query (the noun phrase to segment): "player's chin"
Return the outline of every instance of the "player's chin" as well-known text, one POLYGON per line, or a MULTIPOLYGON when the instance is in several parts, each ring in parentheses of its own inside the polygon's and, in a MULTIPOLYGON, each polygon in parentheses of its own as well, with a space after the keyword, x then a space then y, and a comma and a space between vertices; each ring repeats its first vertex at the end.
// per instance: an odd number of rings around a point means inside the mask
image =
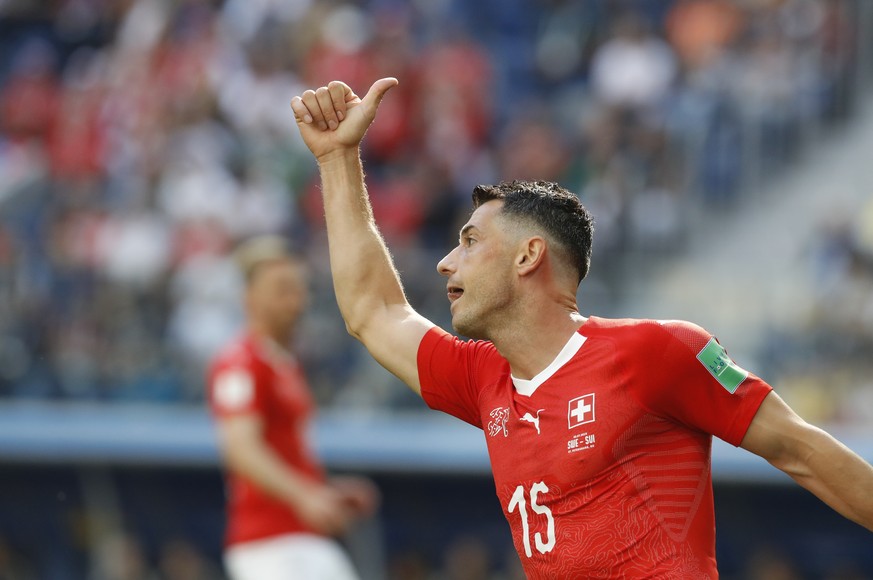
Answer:
POLYGON ((458 314, 453 311, 452 314, 451 324, 454 331, 459 334, 464 334, 464 329, 465 327, 463 319, 458 314))
POLYGON ((486 339, 485 334, 477 324, 468 317, 467 317, 456 314, 452 317, 452 327, 457 334, 473 339, 482 340, 486 339))

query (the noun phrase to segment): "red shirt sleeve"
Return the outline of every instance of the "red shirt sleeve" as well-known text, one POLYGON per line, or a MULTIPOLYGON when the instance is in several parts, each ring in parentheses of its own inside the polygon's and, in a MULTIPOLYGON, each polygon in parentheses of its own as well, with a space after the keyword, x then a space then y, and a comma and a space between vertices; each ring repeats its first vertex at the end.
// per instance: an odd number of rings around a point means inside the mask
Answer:
POLYGON ((734 445, 739 446, 762 401, 772 389, 766 382, 738 366, 729 357, 716 338, 702 328, 687 322, 672 321, 659 323, 652 336, 660 346, 649 344, 638 352, 649 352, 649 356, 635 357, 633 364, 641 364, 648 368, 641 368, 638 376, 645 377, 635 388, 642 405, 655 414, 718 437, 734 445))
POLYGON ((477 341, 464 341, 435 326, 425 334, 419 346, 417 361, 422 398, 430 408, 442 411, 482 429, 481 413, 478 400, 481 389, 484 385, 489 383, 489 370, 499 367, 502 360, 491 342, 477 341))
POLYGON ((263 378, 251 358, 244 356, 229 356, 218 359, 209 375, 208 388, 208 399, 213 415, 218 418, 255 414, 264 415, 266 405, 263 378))

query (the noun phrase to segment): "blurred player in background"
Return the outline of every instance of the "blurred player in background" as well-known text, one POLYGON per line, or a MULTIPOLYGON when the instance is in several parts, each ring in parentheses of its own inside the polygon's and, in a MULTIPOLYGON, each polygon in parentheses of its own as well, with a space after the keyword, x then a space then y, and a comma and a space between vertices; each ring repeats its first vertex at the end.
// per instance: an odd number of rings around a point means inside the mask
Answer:
POLYGON ((337 82, 291 99, 301 136, 319 162, 335 293, 349 332, 363 342, 373 356, 424 398, 426 403, 484 430, 498 496, 527 576, 532 579, 581 578, 716 578, 714 514, 710 464, 712 434, 763 457, 845 516, 873 530, 873 468, 831 436, 803 421, 759 378, 737 366, 715 338, 701 327, 683 321, 617 320, 581 316, 576 301, 577 288, 589 269, 593 228, 591 216, 574 194, 548 182, 515 182, 473 189, 474 212, 461 230, 459 245, 440 261, 437 269, 445 276, 454 330, 477 341, 461 341, 422 317, 410 307, 389 254, 375 224, 364 181, 359 146, 385 93, 397 83, 396 79, 380 79, 361 100, 345 83, 337 82))
POLYGON ((354 478, 328 479, 305 438, 315 408, 304 374, 290 347, 295 326, 307 304, 307 279, 304 264, 289 252, 282 238, 265 236, 246 241, 234 253, 245 280, 246 334, 223 350, 211 367, 208 380, 209 401, 217 426, 220 447, 227 471, 228 495, 225 563, 232 580, 350 580, 358 578, 341 546, 331 537, 347 531, 354 520, 372 514, 377 500, 376 488, 366 480, 354 478))

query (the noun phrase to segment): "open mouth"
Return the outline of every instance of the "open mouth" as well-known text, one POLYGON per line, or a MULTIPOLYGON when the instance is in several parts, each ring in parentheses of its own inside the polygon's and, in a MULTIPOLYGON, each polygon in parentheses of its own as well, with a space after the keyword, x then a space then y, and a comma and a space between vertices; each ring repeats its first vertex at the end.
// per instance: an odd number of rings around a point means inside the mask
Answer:
POLYGON ((464 291, 462 288, 455 286, 447 286, 447 295, 450 302, 453 303, 462 296, 464 291))

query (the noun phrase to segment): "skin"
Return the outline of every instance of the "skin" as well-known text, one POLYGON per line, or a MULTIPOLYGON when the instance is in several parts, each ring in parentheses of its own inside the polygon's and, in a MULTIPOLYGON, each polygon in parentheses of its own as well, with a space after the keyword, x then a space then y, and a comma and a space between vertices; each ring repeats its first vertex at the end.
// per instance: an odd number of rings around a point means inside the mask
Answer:
MULTIPOLYGON (((418 345, 426 332, 434 326, 410 307, 384 242, 376 227, 365 186, 359 152, 360 143, 386 93, 397 84, 397 79, 389 78, 377 80, 362 99, 339 80, 293 98, 291 104, 302 137, 318 162, 321 176, 334 288, 348 331, 365 345, 376 360, 420 394, 417 360, 418 345)), ((514 377, 530 379, 548 365, 584 321, 575 302, 577 284, 545 237, 522 227, 510 227, 501 211, 502 201, 490 201, 477 208, 461 231, 459 243, 437 266, 446 279, 454 330, 470 337, 490 340, 509 363, 514 377)), ((772 391, 763 401, 742 442, 742 447, 768 460, 845 517, 873 530, 873 467, 827 433, 803 421, 772 391)))
POLYGON ((294 329, 308 302, 308 293, 303 265, 291 260, 282 259, 268 262, 257 267, 250 281, 247 285, 244 299, 249 329, 256 334, 270 339, 280 345, 290 344, 294 329))
MULTIPOLYGON (((337 535, 346 532, 356 519, 372 514, 378 501, 375 487, 366 480, 358 478, 335 478, 326 484, 312 480, 286 463, 263 439, 264 425, 258 414, 245 414, 218 420, 217 427, 221 452, 228 468, 254 482, 264 491, 288 504, 303 521, 317 531, 327 535, 337 535)), ((307 303, 305 272, 301 264, 289 259, 278 259, 259 266, 246 288, 245 302, 249 331, 254 336, 283 348, 290 343, 294 328, 307 303)))
POLYGON ((531 378, 551 362, 584 320, 577 310, 575 284, 567 266, 553 256, 547 239, 502 214, 502 201, 492 200, 480 206, 462 228, 458 246, 439 262, 436 269, 447 278, 447 295, 451 304, 452 324, 455 331, 468 337, 492 341, 510 362, 515 377, 531 378), (561 329, 554 340, 544 343, 538 339, 555 334, 555 329, 561 329))

